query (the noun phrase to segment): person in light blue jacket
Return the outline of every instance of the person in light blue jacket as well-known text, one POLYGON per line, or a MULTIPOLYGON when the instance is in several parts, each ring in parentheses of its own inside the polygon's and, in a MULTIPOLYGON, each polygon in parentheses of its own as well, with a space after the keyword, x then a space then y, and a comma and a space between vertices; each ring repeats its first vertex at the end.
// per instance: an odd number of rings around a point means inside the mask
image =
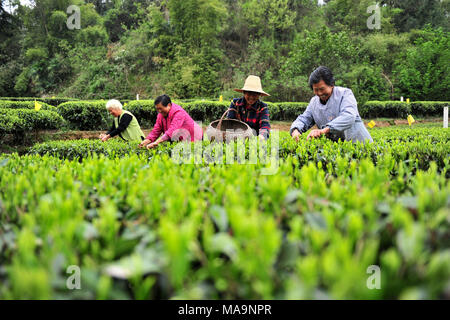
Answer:
POLYGON ((301 134, 309 130, 315 123, 319 129, 312 130, 308 135, 307 140, 325 135, 334 141, 345 140, 354 142, 358 141, 363 142, 373 142, 372 138, 365 126, 359 114, 355 97, 351 89, 337 86, 335 86, 335 81, 331 69, 321 66, 312 72, 309 79, 309 85, 315 94, 304 113, 298 116, 291 126, 290 131, 291 136, 298 141, 301 134))

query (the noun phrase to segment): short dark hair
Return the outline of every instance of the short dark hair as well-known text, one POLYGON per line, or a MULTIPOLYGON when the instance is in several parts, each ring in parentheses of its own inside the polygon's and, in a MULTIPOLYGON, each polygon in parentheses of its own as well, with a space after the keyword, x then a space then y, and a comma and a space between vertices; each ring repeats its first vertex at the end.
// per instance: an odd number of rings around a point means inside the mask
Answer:
POLYGON ((330 86, 334 86, 335 84, 335 80, 332 72, 328 67, 322 66, 320 66, 312 72, 309 78, 309 85, 312 90, 313 88, 313 84, 317 84, 318 83, 322 80, 328 85, 330 86))
POLYGON ((170 97, 168 95, 164 94, 160 96, 159 96, 155 99, 154 104, 155 106, 161 103, 164 107, 167 107, 167 105, 172 103, 170 97))

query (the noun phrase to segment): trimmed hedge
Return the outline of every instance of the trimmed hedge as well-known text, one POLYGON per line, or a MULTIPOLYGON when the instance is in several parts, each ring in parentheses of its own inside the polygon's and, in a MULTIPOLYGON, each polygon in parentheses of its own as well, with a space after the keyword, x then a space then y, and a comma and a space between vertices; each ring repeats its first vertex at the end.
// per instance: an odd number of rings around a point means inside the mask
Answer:
MULTIPOLYGON (((18 101, 0 100, 0 108, 17 109, 35 109, 35 102, 33 101, 18 101)), ((57 108, 53 106, 43 102, 38 101, 40 105, 41 103, 41 110, 45 110, 57 112, 57 108)))
POLYGON ((25 125, 25 121, 22 119, 16 114, 2 114, 0 111, 0 139, 6 134, 12 134, 16 135, 24 131, 25 125))
POLYGON ((268 103, 269 107, 270 115, 271 120, 285 121, 291 121, 295 120, 298 116, 306 110, 308 103, 304 102, 280 102, 278 103, 268 103), (272 107, 271 110, 271 105, 276 107, 272 107))
POLYGON ((34 103, 34 100, 42 102, 56 107, 57 106, 62 103, 70 101, 77 101, 80 99, 71 98, 67 98, 63 97, 59 98, 60 97, 54 98, 44 98, 24 97, 0 97, 0 100, 19 101, 33 101, 34 103))
POLYGON ((450 102, 432 101, 418 101, 416 102, 411 102, 411 110, 412 114, 420 116, 443 116, 443 108, 446 106, 450 106, 450 102))
MULTIPOLYGON (((98 100, 93 101, 77 101, 64 103, 58 106, 58 113, 68 122, 71 129, 82 130, 106 130, 111 126, 113 118, 106 109, 106 101, 98 100)), ((181 104, 194 120, 199 121, 211 121, 219 118, 228 108, 228 104, 224 103, 209 101, 210 102, 203 101, 191 103, 181 103, 181 104)), ((153 126, 156 121, 157 116, 157 112, 154 106, 154 100, 134 100, 127 103, 124 109, 132 113, 137 119, 141 127, 147 128, 153 126)), ((176 101, 174 103, 180 103, 176 101)))
MULTIPOLYGON (((106 100, 93 100, 91 101, 76 101, 64 103, 58 106, 58 112, 68 121, 71 128, 78 130, 106 130, 111 126, 112 118, 105 108, 106 100)), ((406 102, 392 101, 371 101, 363 105, 358 107, 361 117, 365 119, 370 119, 383 117, 388 118, 405 118, 410 114, 417 116, 438 116, 442 115, 443 107, 450 103, 444 102, 415 102, 408 104, 406 102)), ((183 107, 195 121, 202 121, 206 123, 219 119, 226 110, 230 106, 230 102, 223 102, 203 100, 199 101, 187 102, 173 101, 183 107)), ((296 119, 298 115, 305 111, 309 103, 299 102, 287 102, 275 103, 267 102, 270 114, 270 119, 276 121, 292 121, 296 119)), ((143 128, 149 128, 155 124, 157 113, 152 100, 131 100, 127 104, 124 108, 134 114, 143 128)))
POLYGON ((111 117, 105 107, 107 101, 97 100, 93 100, 89 101, 78 101, 62 103, 58 107, 58 112, 68 123, 69 129, 80 130, 104 130, 108 128, 108 123, 111 123, 111 117))
POLYGON ((14 134, 21 133, 28 131, 59 129, 63 127, 65 123, 64 119, 57 113, 52 111, 42 110, 38 111, 26 109, 0 109, 0 131, 3 133, 10 133, 14 134))
POLYGON ((409 103, 397 101, 368 101, 365 105, 358 107, 359 112, 362 118, 378 118, 382 117, 387 118, 406 118, 410 114, 417 116, 429 117, 434 116, 441 116, 443 112, 443 108, 450 105, 450 102, 430 102, 418 101, 409 103))
MULTIPOLYGON (((111 126, 112 118, 107 111, 105 107, 107 101, 96 100, 92 101, 77 101, 64 103, 58 106, 58 111, 69 124, 71 129, 82 130, 106 130, 111 126)), ((207 101, 186 102, 172 101, 182 106, 195 121, 211 122, 220 118, 230 105, 230 102, 207 101)), ((156 121, 157 115, 153 100, 134 100, 128 102, 124 109, 129 111, 134 114, 142 128, 147 128, 153 126, 156 121)), ((288 121, 293 120, 306 109, 308 103, 288 103, 267 103, 268 105, 271 120, 288 121)))
MULTIPOLYGON (((329 162, 333 167, 336 162, 336 155, 346 155, 348 160, 355 160, 365 158, 371 159, 377 165, 380 158, 390 154, 390 163, 408 161, 423 170, 427 170, 431 162, 435 161, 439 168, 443 169, 448 167, 448 156, 450 132, 437 128, 401 128, 394 127, 390 128, 379 128, 370 131, 375 143, 367 144, 355 144, 349 141, 335 142, 325 138, 312 140, 307 142, 305 133, 298 142, 291 138, 288 132, 280 132, 279 149, 280 158, 295 156, 300 164, 306 164, 310 161, 316 162, 321 161, 324 168, 329 162)), ((133 154, 144 155, 149 160, 154 156, 160 154, 170 155, 176 143, 166 143, 150 150, 137 147, 137 142, 125 142, 120 139, 113 139, 103 143, 99 139, 91 140, 76 140, 53 141, 36 144, 29 150, 28 154, 42 156, 47 155, 65 159, 83 159, 90 158, 95 155, 103 155, 112 159, 133 154)), ((203 151, 211 144, 208 140, 203 140, 202 145, 203 151)), ((445 174, 450 174, 446 168, 445 174)))

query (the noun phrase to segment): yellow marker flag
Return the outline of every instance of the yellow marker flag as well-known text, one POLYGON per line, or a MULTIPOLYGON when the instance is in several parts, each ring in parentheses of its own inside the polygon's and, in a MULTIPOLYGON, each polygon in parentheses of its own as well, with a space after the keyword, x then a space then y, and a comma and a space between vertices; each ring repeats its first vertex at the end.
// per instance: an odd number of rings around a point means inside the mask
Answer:
POLYGON ((368 127, 371 128, 375 127, 376 124, 373 120, 368 123, 368 127))
POLYGON ((407 97, 406 101, 409 105, 410 102, 410 99, 408 98, 407 97))
POLYGON ((221 95, 219 99, 219 102, 223 102, 223 96, 221 95))
POLYGON ((52 96, 52 99, 56 98, 54 97, 56 96, 52 96))
POLYGON ((40 110, 42 105, 35 100, 35 110, 38 111, 40 110))
POLYGON ((127 106, 127 102, 126 104, 125 102, 124 107, 127 106))
POLYGON ((413 119, 412 115, 408 115, 407 121, 408 119, 408 123, 411 127, 411 124, 415 122, 414 117, 413 119))

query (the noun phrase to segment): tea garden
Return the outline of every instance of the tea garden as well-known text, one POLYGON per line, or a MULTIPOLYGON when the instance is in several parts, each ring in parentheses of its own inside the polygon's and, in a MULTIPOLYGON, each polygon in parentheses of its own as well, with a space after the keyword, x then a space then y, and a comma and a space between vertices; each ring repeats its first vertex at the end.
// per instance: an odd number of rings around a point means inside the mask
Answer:
MULTIPOLYGON (((239 164, 237 152, 230 157, 225 144, 219 146, 227 161, 219 162, 200 156, 200 161, 177 163, 173 161, 174 143, 147 151, 121 141, 76 140, 50 141, 33 145, 25 154, 0 154, 0 299, 329 299, 450 299, 450 133, 439 124, 369 128, 374 144, 335 142, 323 138, 306 142, 306 134, 297 143, 285 132, 279 132, 277 142, 277 170, 270 175, 264 172, 271 163, 263 162, 239 164), (73 282, 72 270, 79 270, 80 280, 73 282)), ((110 122, 102 101, 40 101, 41 110, 34 111, 35 101, 0 100, 0 139, 10 136, 19 143, 26 133, 41 130, 104 129, 110 122)), ((363 119, 396 115, 441 116, 443 103, 370 102, 360 108, 363 119)), ((221 115, 228 103, 193 101, 184 104, 196 120, 210 121, 221 115)), ((279 104, 271 103, 271 119, 289 121, 305 108, 305 104, 279 104)), ((157 115, 148 101, 129 101, 127 106, 150 125, 157 115)), ((204 141, 199 145, 191 144, 187 148, 209 148, 211 143, 204 141)), ((273 152, 274 136, 268 141, 267 152, 273 152)), ((243 149, 248 157, 251 142, 247 141, 243 149)))

